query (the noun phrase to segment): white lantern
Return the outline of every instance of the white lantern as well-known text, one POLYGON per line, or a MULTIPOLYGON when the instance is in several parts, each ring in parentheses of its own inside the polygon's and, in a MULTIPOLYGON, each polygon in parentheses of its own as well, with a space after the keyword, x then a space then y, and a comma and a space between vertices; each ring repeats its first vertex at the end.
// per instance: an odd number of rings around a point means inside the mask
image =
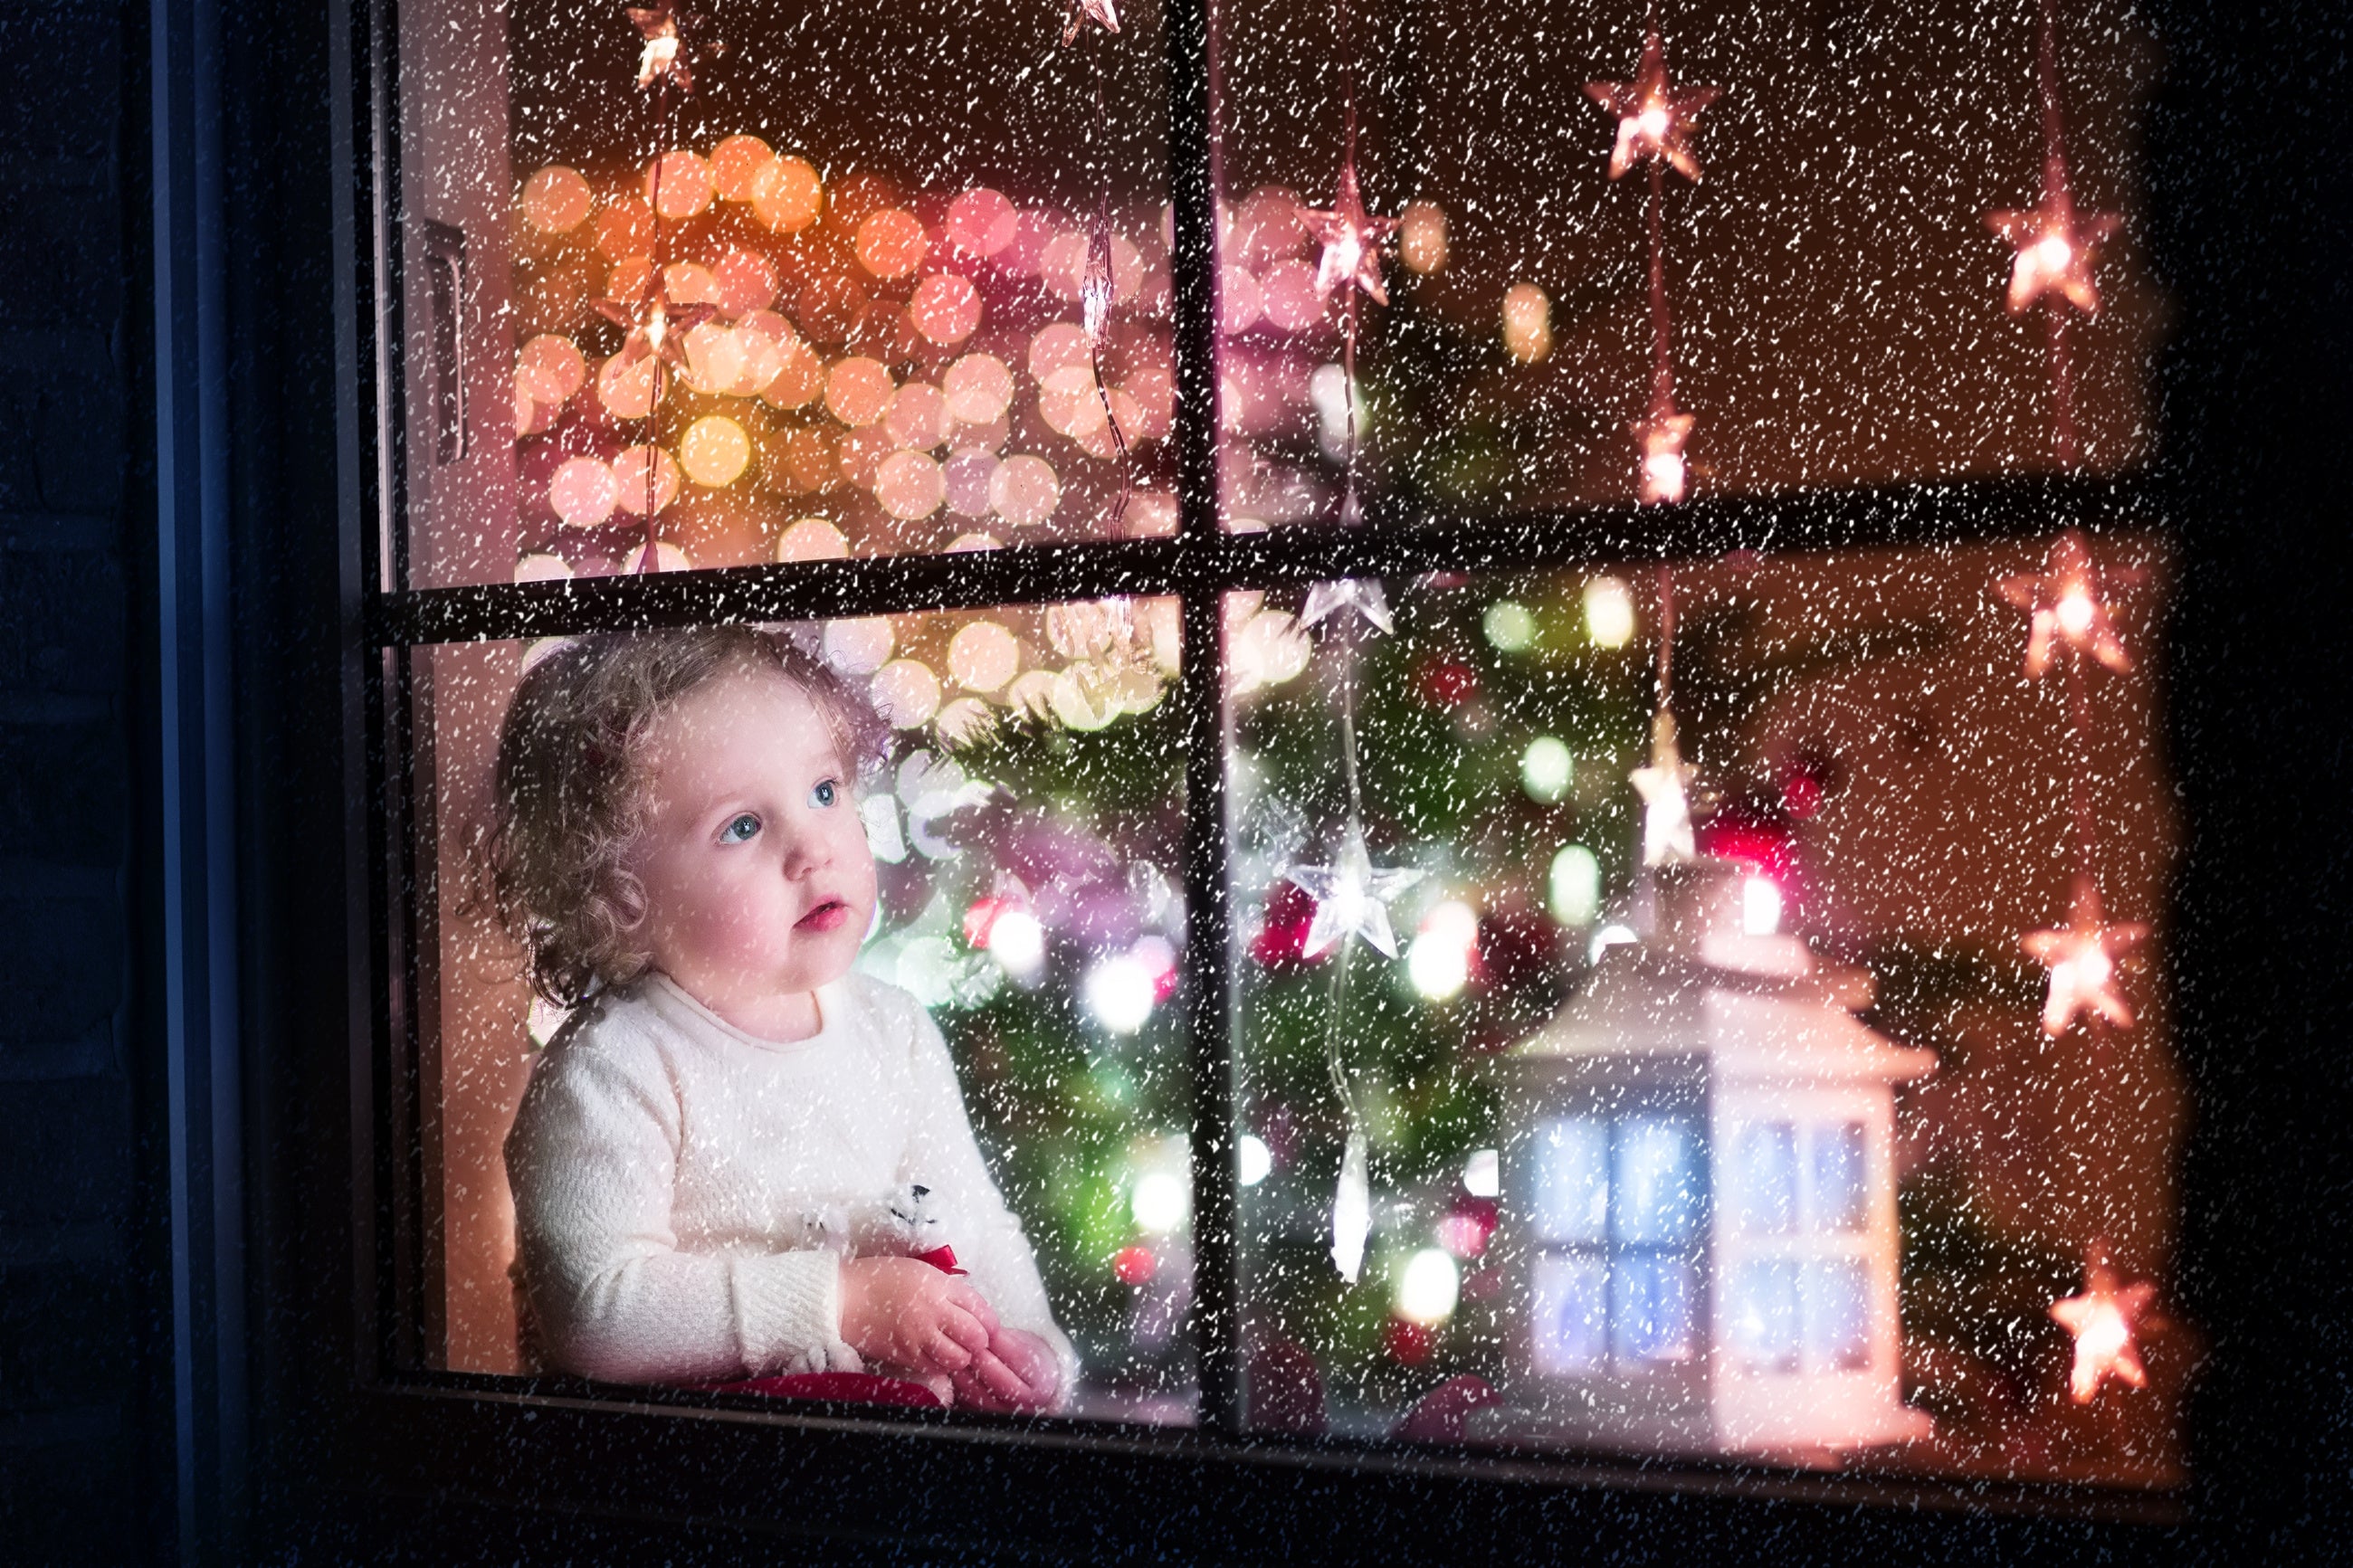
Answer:
POLYGON ((1893 1160, 1893 1086, 1933 1068, 1933 1054, 1897 1047, 1852 1017, 1872 997, 1867 973, 1823 966, 1795 935, 1751 933, 1738 865, 1704 860, 1655 868, 1647 935, 1606 950, 1585 990, 1504 1060, 1503 1195, 1496 1245, 1506 1276, 1511 1348, 1505 1402, 1486 1417, 1494 1436, 1689 1452, 1821 1453, 1905 1441, 1927 1435, 1929 1420, 1901 1402, 1897 1225, 1893 1160))

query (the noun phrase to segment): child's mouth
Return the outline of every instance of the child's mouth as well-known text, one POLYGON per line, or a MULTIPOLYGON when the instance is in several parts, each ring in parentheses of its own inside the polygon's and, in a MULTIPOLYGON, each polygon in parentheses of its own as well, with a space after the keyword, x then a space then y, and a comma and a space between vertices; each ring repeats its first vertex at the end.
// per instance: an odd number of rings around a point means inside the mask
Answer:
POLYGON ((838 898, 824 900, 797 921, 797 929, 819 932, 830 931, 839 927, 849 917, 850 910, 845 900, 838 898))

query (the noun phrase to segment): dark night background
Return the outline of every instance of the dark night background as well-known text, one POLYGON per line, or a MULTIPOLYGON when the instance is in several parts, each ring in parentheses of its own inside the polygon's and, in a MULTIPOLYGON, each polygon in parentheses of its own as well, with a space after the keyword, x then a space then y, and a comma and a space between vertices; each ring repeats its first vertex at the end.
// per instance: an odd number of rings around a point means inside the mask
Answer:
MULTIPOLYGON (((1172 1561, 1514 1556, 1652 1560, 2337 1561, 2353 1557, 2353 1386, 2342 1268, 2353 1192, 2348 767, 2341 490, 2353 421, 2347 15, 2317 0, 2253 9, 2167 0, 2149 8, 2168 61, 2146 131, 2149 258, 2179 311, 2160 368, 2162 478, 2185 557, 2170 642, 2171 747, 2191 837, 2178 894, 2179 1042, 2199 1110, 2188 1163, 2181 1296, 2213 1346, 2193 1416, 2188 1523, 2161 1529, 1514 1488, 1402 1476, 1366 1481, 1198 1463, 1114 1504, 1103 1475, 1077 1462, 1050 1546, 1002 1555, 1172 1561)), ((173 9, 32 1, 0 20, 0 942, 15 984, 0 1019, 0 1563, 153 1562, 176 1557, 163 994, 150 22, 173 9)), ((221 15, 231 355, 227 389, 237 712, 238 963, 244 987, 254 1490, 244 1555, 259 1561, 723 1560, 749 1548, 714 1520, 617 1522, 533 1501, 538 1477, 509 1468, 460 1499, 355 1497, 313 1437, 295 1345, 318 1333, 298 1222, 331 1184, 332 1143, 306 1123, 309 1021, 342 1015, 343 979, 301 963, 311 931, 333 924, 341 760, 301 732, 339 689, 331 220, 343 192, 330 152, 326 11, 264 1, 221 15)), ((893 1546, 887 1508, 863 1541, 835 1535, 830 1553, 908 1562, 983 1557, 937 1534, 893 1546)), ((887 1485, 920 1492, 914 1465, 887 1485)))

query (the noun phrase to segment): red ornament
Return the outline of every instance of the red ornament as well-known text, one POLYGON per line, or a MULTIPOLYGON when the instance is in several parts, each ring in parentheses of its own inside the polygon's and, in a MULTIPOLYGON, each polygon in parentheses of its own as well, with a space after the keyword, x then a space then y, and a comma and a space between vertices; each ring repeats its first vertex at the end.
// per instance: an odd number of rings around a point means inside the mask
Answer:
POLYGON ((1264 967, 1278 969, 1317 962, 1306 956, 1304 948, 1315 910, 1314 900, 1290 880, 1279 881, 1268 897, 1262 920, 1249 946, 1252 957, 1264 967))
POLYGON ((1468 701, 1478 692, 1477 673, 1468 665, 1454 660, 1432 660, 1417 672, 1417 686, 1422 700, 1434 706, 1452 708, 1468 701))
POLYGON ((1122 1283, 1133 1286, 1142 1286, 1155 1277, 1158 1268, 1158 1260, 1153 1250, 1142 1246, 1131 1246, 1121 1249, 1113 1255, 1111 1264, 1113 1274, 1122 1283))
POLYGON ((1435 1337, 1430 1328, 1401 1319, 1392 1319, 1386 1326, 1383 1338, 1384 1348, 1388 1355, 1401 1365, 1418 1366, 1429 1362, 1435 1350, 1435 1337))

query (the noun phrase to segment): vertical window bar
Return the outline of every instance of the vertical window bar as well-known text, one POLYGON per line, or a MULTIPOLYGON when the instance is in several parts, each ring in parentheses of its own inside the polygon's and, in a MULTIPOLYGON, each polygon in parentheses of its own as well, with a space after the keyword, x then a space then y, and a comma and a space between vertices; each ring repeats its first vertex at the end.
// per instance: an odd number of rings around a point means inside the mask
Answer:
MULTIPOLYGON (((1221 592, 1196 584, 1184 591, 1181 689, 1188 737, 1185 783, 1187 1036, 1194 1091, 1190 1145, 1195 1201, 1196 1296, 1192 1319, 1202 1426, 1210 1432, 1239 1433, 1241 1420, 1231 994, 1228 898, 1221 592)), ((1177 397, 1176 429, 1180 538, 1187 544, 1208 544, 1218 537, 1217 450, 1219 431, 1215 230, 1216 154, 1211 112, 1217 66, 1212 0, 1168 0, 1164 21, 1169 110, 1168 188, 1172 211, 1172 303, 1177 397)))

